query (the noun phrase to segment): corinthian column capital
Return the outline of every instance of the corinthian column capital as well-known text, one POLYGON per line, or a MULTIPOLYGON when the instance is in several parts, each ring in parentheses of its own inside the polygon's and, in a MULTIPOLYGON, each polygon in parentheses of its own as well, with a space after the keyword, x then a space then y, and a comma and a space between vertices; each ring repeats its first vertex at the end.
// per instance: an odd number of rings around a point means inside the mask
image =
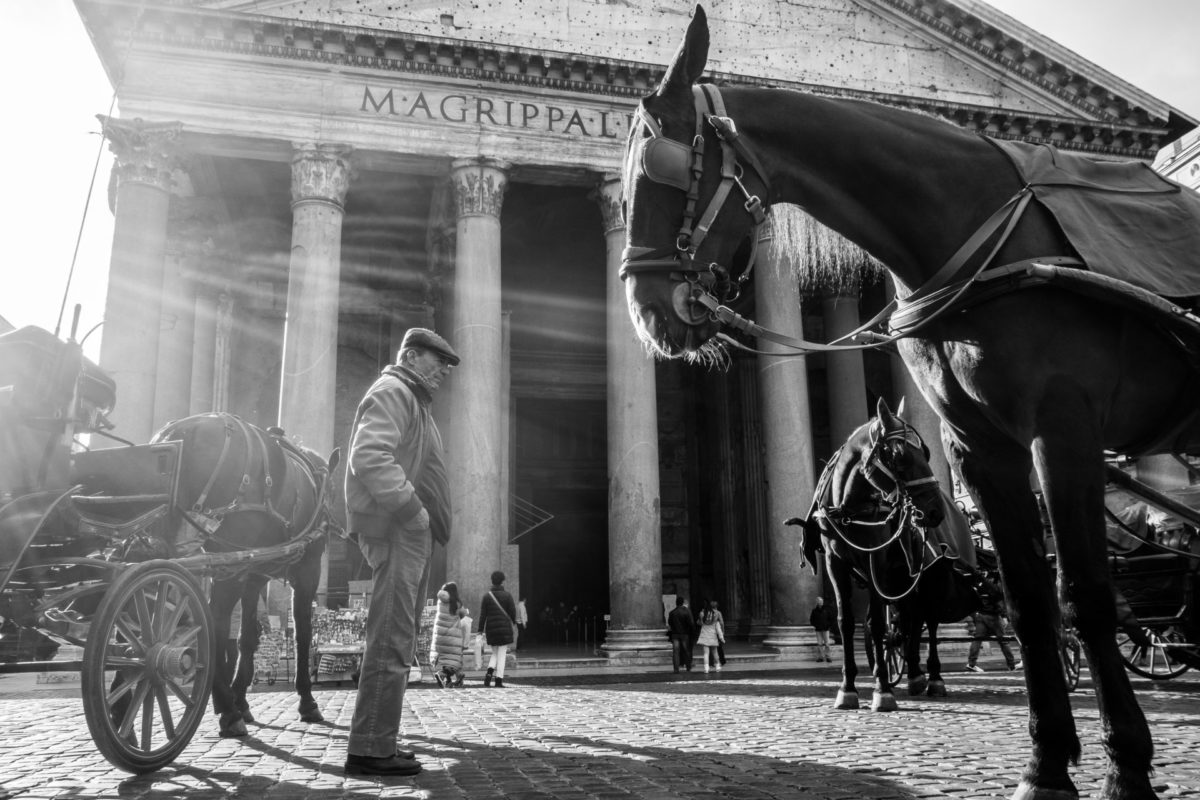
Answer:
POLYGON ((612 173, 605 173, 591 196, 597 203, 601 211, 605 235, 624 229, 625 224, 621 212, 621 205, 623 193, 623 184, 620 176, 612 173))
POLYGON ((457 216, 485 216, 500 217, 504 194, 507 187, 507 170, 510 164, 499 160, 480 158, 459 160, 452 162, 451 180, 454 190, 454 195, 457 216))
POLYGON ((335 144, 295 143, 291 166, 292 181, 291 186, 293 206, 304 201, 326 202, 343 208, 351 177, 351 167, 349 156, 351 150, 350 146, 335 144))
POLYGON ((148 123, 140 119, 124 120, 98 115, 102 129, 117 160, 114 170, 114 178, 120 182, 136 182, 170 192, 172 184, 172 171, 177 165, 177 141, 182 131, 182 124, 178 122, 162 123, 148 123))

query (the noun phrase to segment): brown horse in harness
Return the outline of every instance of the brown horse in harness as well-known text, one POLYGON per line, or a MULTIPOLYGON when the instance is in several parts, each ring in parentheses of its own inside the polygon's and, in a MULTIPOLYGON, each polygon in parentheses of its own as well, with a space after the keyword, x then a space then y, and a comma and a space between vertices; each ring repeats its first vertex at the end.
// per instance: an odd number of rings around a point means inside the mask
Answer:
POLYGON ((904 405, 894 416, 881 397, 875 418, 859 427, 835 453, 822 472, 807 517, 788 519, 785 524, 803 525, 803 552, 812 566, 822 551, 837 600, 843 649, 843 676, 834 706, 842 710, 859 708, 854 647, 855 618, 851 610, 853 581, 867 587, 866 651, 874 680, 871 710, 892 712, 897 706, 885 659, 888 605, 896 606, 897 628, 902 633, 909 695, 946 696, 938 654, 938 624, 962 620, 979 606, 974 590, 974 545, 965 521, 954 504, 943 493, 928 463, 929 452, 917 431, 900 417, 904 405), (920 644, 923 625, 929 632, 928 674, 920 668, 920 644))
MULTIPOLYGON (((1041 519, 1029 477, 1036 468, 1056 540, 1059 594, 1084 643, 1097 694, 1108 765, 1102 796, 1108 800, 1143 800, 1156 797, 1150 781, 1152 739, 1115 644, 1116 618, 1106 556, 1104 513, 1105 449, 1138 455, 1175 448, 1196 407, 1196 362, 1161 323, 1125 304, 1044 281, 1004 293, 980 275, 993 264, 1007 265, 1010 277, 1081 273, 1078 267, 1089 236, 1068 237, 1068 229, 999 144, 931 117, 871 103, 769 88, 697 86, 707 62, 709 28, 700 8, 656 92, 643 100, 631 127, 625 167, 627 246, 622 269, 633 322, 641 338, 661 357, 712 358, 723 324, 772 338, 722 305, 746 278, 765 208, 790 202, 880 259, 893 275, 901 312, 891 318, 902 358, 943 422, 946 452, 979 507, 993 537, 1026 670, 1032 752, 1014 795, 1017 800, 1069 800, 1078 794, 1068 770, 1081 752, 1058 654, 1054 585, 1043 551, 1041 519)), ((1181 221, 1173 230, 1177 239, 1196 233, 1181 221)), ((1091 231, 1098 238, 1111 233, 1101 225, 1091 231)))
POLYGON ((254 721, 245 696, 255 674, 254 657, 260 642, 260 627, 257 618, 258 599, 269 578, 286 578, 293 588, 292 613, 295 626, 296 680, 300 718, 308 723, 324 721, 311 692, 309 661, 312 636, 312 606, 318 587, 327 529, 335 525, 330 512, 329 476, 340 458, 336 450, 328 464, 313 451, 291 444, 277 427, 265 431, 229 413, 194 415, 168 424, 154 435, 152 442, 179 440, 182 444, 174 549, 176 554, 220 553, 276 546, 305 535, 310 541, 295 562, 257 562, 251 567, 214 577, 210 598, 218 656, 213 685, 213 705, 220 718, 220 735, 226 737, 247 735, 245 723, 254 721), (232 609, 240 599, 242 609, 237 661, 220 656, 229 637, 232 609))

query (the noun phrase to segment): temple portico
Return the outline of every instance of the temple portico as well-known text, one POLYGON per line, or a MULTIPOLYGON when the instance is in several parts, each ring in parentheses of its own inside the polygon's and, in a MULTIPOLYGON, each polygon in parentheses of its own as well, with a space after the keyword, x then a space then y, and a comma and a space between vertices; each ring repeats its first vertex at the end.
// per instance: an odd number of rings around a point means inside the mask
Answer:
MULTIPOLYGON (((669 659, 663 602, 719 600, 729 632, 791 657, 811 652, 810 608, 827 587, 802 565, 799 535, 782 520, 805 513, 820 463, 885 399, 907 398, 907 416, 938 454, 938 423, 901 362, 882 352, 792 358, 730 351, 723 369, 652 360, 634 334, 619 268, 625 243, 621 175, 630 123, 640 98, 658 85, 693 3, 496 0, 485 13, 462 6, 271 3, 251 14, 236 4, 76 0, 109 74, 119 74, 120 118, 103 121, 117 164, 109 197, 116 217, 101 363, 117 379, 116 436, 143 443, 167 420, 191 413, 227 410, 263 427, 276 425, 323 456, 347 444, 355 406, 412 326, 434 327, 463 357, 434 399, 434 412, 446 444, 453 508, 451 541, 435 553, 433 581, 455 580, 473 611, 499 567, 535 621, 543 608, 570 610, 597 623, 598 648, 616 664, 669 659)), ((791 56, 764 47, 714 48, 711 81, 798 89, 910 106, 985 135, 1025 136, 1111 157, 1149 158, 1166 131, 1183 126, 1178 112, 1045 42, 1006 18, 947 13, 949 0, 913 4, 850 0, 816 4, 769 3, 772 14, 717 17, 712 30, 750 44, 774 41, 781 25, 804 41, 791 56), (818 30, 855 30, 852 47, 828 52, 818 30), (1036 60, 1038 78, 1012 59, 1036 60)), ((873 317, 888 297, 866 255, 828 231, 810 229, 796 248, 764 246, 738 311, 787 336, 829 341, 873 317)), ((321 602, 347 606, 350 582, 367 576, 356 547, 336 538, 329 545, 321 602)), ((799 214, 779 209, 767 230, 799 214)))

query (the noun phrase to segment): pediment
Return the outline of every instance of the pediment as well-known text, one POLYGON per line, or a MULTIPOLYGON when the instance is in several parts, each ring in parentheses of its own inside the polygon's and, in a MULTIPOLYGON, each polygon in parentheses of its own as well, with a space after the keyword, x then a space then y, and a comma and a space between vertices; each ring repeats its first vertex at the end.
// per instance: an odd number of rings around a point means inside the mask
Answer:
MULTIPOLYGON (((1143 115, 1141 122, 1162 125, 1180 112, 978 0, 806 0, 798 2, 710 0, 706 5, 712 36, 709 67, 714 72, 763 80, 1014 111, 1097 121, 1143 115)), ((257 15, 309 25, 347 26, 387 35, 406 34, 659 65, 669 62, 694 7, 694 0, 490 0, 330 0, 317 4, 300 0, 195 0, 183 4, 199 9, 257 15)))

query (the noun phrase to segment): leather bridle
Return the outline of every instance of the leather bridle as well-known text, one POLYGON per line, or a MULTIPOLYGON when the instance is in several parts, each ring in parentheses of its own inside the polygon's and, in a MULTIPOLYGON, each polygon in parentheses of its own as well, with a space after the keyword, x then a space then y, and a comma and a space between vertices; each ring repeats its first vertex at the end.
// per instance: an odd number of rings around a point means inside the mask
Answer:
MULTIPOLYGON (((661 248, 626 247, 619 273, 622 280, 638 272, 665 271, 674 279, 691 283, 693 299, 712 298, 716 306, 736 300, 744 283, 750 278, 757 255, 758 229, 765 221, 765 207, 760 196, 752 193, 742 180, 746 163, 755 172, 769 197, 770 185, 765 171, 754 154, 745 144, 733 120, 727 116, 719 90, 711 84, 692 86, 696 115, 695 133, 690 145, 664 137, 659 123, 641 103, 635 113, 630 135, 630 149, 639 145, 638 135, 649 134, 640 140, 642 171, 654 182, 684 190, 686 198, 682 221, 673 245, 661 248), (718 214, 735 188, 742 196, 742 208, 752 219, 749 233, 751 252, 745 268, 734 278, 729 268, 711 260, 705 267, 697 254, 718 214), (704 170, 707 128, 714 130, 722 155, 720 183, 702 211, 697 212, 700 185, 704 170)), ((630 186, 630 175, 626 175, 626 188, 630 186)))
MULTIPOLYGON (((935 559, 942 557, 931 544, 927 534, 921 534, 921 547, 915 547, 905 539, 905 533, 915 527, 925 529, 924 514, 913 500, 913 495, 938 490, 938 481, 933 475, 907 480, 895 463, 889 464, 884 452, 896 442, 928 454, 928 449, 916 429, 901 419, 899 428, 885 431, 882 422, 877 419, 870 429, 870 440, 858 463, 859 472, 878 493, 879 501, 869 507, 851 508, 818 504, 812 513, 823 528, 849 548, 865 555, 869 561, 868 572, 862 575, 879 595, 889 602, 894 602, 914 591, 926 566, 916 550, 928 549, 935 559), (896 596, 885 592, 875 571, 874 554, 880 553, 897 543, 905 558, 910 585, 896 596), (858 542, 851 531, 856 528, 892 530, 877 543, 865 544, 858 542)), ((829 485, 838 458, 836 453, 820 480, 816 496, 824 498, 829 492, 829 485)))

